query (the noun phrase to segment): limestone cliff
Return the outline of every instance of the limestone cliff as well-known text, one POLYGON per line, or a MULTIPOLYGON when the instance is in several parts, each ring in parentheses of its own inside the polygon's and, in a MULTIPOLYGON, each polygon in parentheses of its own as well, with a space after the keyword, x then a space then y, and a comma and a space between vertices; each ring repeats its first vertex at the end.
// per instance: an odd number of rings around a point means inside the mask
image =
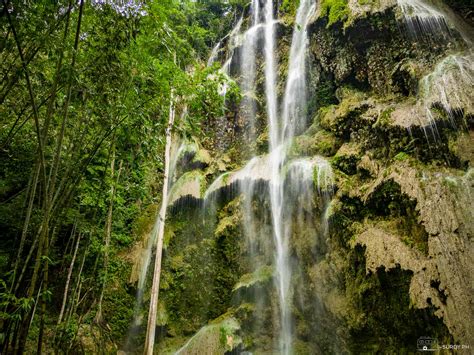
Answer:
MULTIPOLYGON (((291 200, 295 206, 287 220, 306 219, 305 228, 293 231, 289 247, 294 271, 291 311, 293 319, 294 352, 298 354, 331 353, 369 353, 415 351, 418 337, 429 336, 444 344, 469 344, 474 334, 473 272, 474 192, 472 160, 474 57, 471 48, 471 15, 464 6, 437 5, 446 15, 442 21, 430 22, 403 11, 406 1, 358 0, 322 0, 308 25, 307 100, 308 125, 292 140, 285 179, 291 179, 291 161, 304 157, 314 162, 314 183, 319 189, 309 205, 300 194, 291 200), (329 177, 323 162, 329 162, 334 176, 329 177)), ((173 212, 169 218, 162 291, 161 352, 166 353, 181 348, 183 354, 200 353, 191 347, 195 342, 201 350, 208 332, 210 346, 232 352, 270 353, 275 350, 277 295, 271 281, 274 276, 271 230, 268 154, 269 137, 264 91, 265 61, 257 55, 255 91, 242 93, 243 99, 254 104, 255 120, 250 126, 247 112, 236 102, 228 102, 228 113, 215 124, 220 127, 187 156, 187 161, 201 161, 178 174, 170 202, 173 212), (251 180, 256 193, 250 203, 242 197, 242 183, 251 180), (250 210, 258 222, 250 224, 246 216, 250 210), (217 345, 217 327, 221 327, 221 345, 217 345), (246 229, 253 228, 251 240, 246 237, 246 229), (231 330, 224 326, 229 319, 233 320, 231 330), (200 150, 205 151, 205 160, 199 158, 200 150)), ((288 67, 288 55, 297 5, 284 1, 275 11, 280 15, 277 24, 278 76, 283 83, 288 67)), ((222 60, 229 58, 228 73, 238 84, 241 80, 243 41, 229 40, 228 47, 219 54, 222 60)), ((251 26, 247 8, 241 26, 251 26)), ((277 95, 284 96, 284 84, 279 83, 277 95)))

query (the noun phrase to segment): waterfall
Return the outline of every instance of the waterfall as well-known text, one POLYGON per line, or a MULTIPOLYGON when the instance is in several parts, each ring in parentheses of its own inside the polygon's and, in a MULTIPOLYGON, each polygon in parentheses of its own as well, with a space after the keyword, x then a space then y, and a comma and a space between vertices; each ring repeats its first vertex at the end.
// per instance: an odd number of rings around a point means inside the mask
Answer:
POLYGON ((404 16, 406 22, 409 28, 410 32, 416 35, 419 30, 429 32, 440 30, 443 31, 446 29, 446 19, 444 14, 432 5, 422 0, 396 0, 404 16))
POLYGON ((219 41, 213 48, 209 57, 207 64, 208 67, 212 66, 217 60, 218 59, 219 51, 221 44, 222 41, 219 41))
POLYGON ((272 0, 266 0, 265 7, 265 34, 264 32, 265 40, 264 52, 265 62, 265 88, 267 111, 270 134, 270 146, 273 151, 278 145, 279 141, 277 109, 276 86, 276 77, 275 52, 275 45, 274 16, 273 14, 274 8, 272 0))
MULTIPOLYGON (((292 354, 292 326, 290 285, 291 281, 291 269, 289 257, 289 241, 292 231, 290 226, 285 221, 286 217, 292 213, 285 198, 285 186, 289 185, 298 190, 302 184, 307 184, 307 174, 295 174, 288 185, 284 183, 283 169, 287 156, 288 146, 294 136, 306 123, 306 117, 304 113, 306 104, 306 74, 307 25, 314 9, 314 3, 310 0, 302 0, 298 8, 289 59, 289 68, 282 112, 282 122, 279 122, 278 115, 276 93, 276 78, 274 33, 273 16, 273 2, 268 0, 265 5, 265 20, 267 25, 265 29, 265 55, 266 65, 265 70, 266 84, 267 110, 270 134, 270 163, 271 169, 270 194, 273 234, 276 249, 275 258, 276 280, 280 309, 280 333, 279 342, 280 352, 284 354, 292 354)), ((310 181, 312 181, 312 174, 310 174, 310 181)))
POLYGON ((397 3, 404 17, 406 23, 411 34, 415 36, 432 33, 444 35, 446 37, 451 37, 450 28, 454 28, 459 33, 466 44, 471 45, 474 37, 474 32, 472 28, 464 22, 465 21, 456 15, 446 6, 442 2, 435 0, 397 0, 397 3))
MULTIPOLYGON (((218 120, 218 124, 216 127, 216 134, 219 139, 218 142, 223 142, 221 138, 225 135, 225 131, 227 126, 225 113, 226 105, 226 97, 229 87, 229 83, 232 79, 230 78, 231 72, 231 66, 234 59, 235 48, 239 45, 240 37, 240 32, 243 21, 243 16, 241 16, 230 33, 223 38, 215 47, 216 49, 214 54, 212 52, 208 60, 208 66, 212 65, 218 56, 218 49, 226 38, 229 37, 227 47, 230 49, 226 60, 219 72, 225 76, 225 79, 219 88, 219 95, 223 97, 222 115, 218 120)), ((219 148, 223 149, 223 144, 218 144, 219 148)))
POLYGON ((238 21, 230 33, 228 42, 229 54, 221 70, 221 72, 229 76, 230 76, 230 67, 232 63, 235 51, 235 48, 239 45, 240 37, 240 31, 242 26, 243 20, 243 15, 238 21))
POLYGON ((433 125, 435 120, 432 118, 435 114, 433 107, 437 104, 441 106, 447 114, 448 119, 453 127, 456 127, 455 117, 456 111, 465 107, 473 111, 473 97, 474 57, 473 53, 466 55, 449 55, 436 65, 433 71, 420 80, 421 103, 433 125))
POLYGON ((257 54, 257 44, 261 37, 261 34, 263 27, 260 23, 260 5, 259 0, 252 0, 250 8, 251 27, 247 30, 243 36, 243 43, 240 60, 241 66, 241 75, 242 79, 240 85, 243 95, 241 103, 240 111, 246 119, 249 125, 248 141, 255 141, 255 133, 256 97, 255 90, 256 68, 256 63, 255 58, 257 54))
POLYGON ((301 133, 301 130, 305 128, 306 124, 306 101, 307 97, 306 78, 306 52, 308 45, 307 25, 310 19, 315 10, 315 4, 314 0, 302 0, 296 16, 296 24, 294 29, 290 54, 288 73, 282 112, 283 124, 283 139, 290 139, 296 134, 301 133))
POLYGON ((230 50, 230 54, 223 67, 221 71, 226 74, 229 74, 228 70, 233 57, 235 47, 238 45, 237 39, 240 33, 240 31, 243 21, 243 17, 240 17, 233 29, 225 36, 219 41, 217 43, 213 48, 207 62, 208 67, 212 66, 218 59, 220 50, 221 52, 221 47, 226 39, 229 38, 228 43, 228 47, 230 50))
POLYGON ((270 155, 271 177, 269 186, 270 196, 271 213, 275 246, 275 255, 276 285, 280 310, 280 335, 279 340, 280 352, 284 354, 291 354, 291 315, 289 309, 288 298, 288 294, 290 279, 290 274, 288 258, 288 241, 284 239, 283 232, 283 187, 281 179, 281 169, 284 161, 285 147, 280 141, 281 134, 280 134, 278 118, 276 87, 275 43, 275 34, 273 22, 273 14, 274 8, 272 0, 267 0, 265 4, 265 78, 266 104, 269 127, 270 139, 270 155))
MULTIPOLYGON (((247 30, 242 35, 243 16, 235 25, 231 32, 216 44, 208 60, 210 66, 217 60, 227 38, 227 56, 220 72, 230 79, 235 66, 239 66, 240 84, 244 96, 239 109, 250 127, 249 142, 255 141, 257 59, 261 50, 264 64, 266 110, 269 130, 269 150, 267 155, 252 157, 241 170, 223 173, 207 188, 203 200, 203 218, 215 220, 221 191, 239 192, 243 198, 243 233, 246 237, 248 255, 254 272, 262 267, 268 267, 273 260, 274 280, 277 301, 274 340, 279 354, 293 354, 293 322, 292 310, 295 288, 299 290, 297 285, 292 285, 292 275, 300 265, 291 260, 290 241, 298 231, 319 235, 312 213, 314 206, 315 196, 319 196, 320 210, 322 219, 319 237, 324 236, 327 230, 326 210, 332 195, 333 178, 330 164, 321 157, 289 159, 289 148, 295 136, 302 133, 307 125, 307 84, 306 55, 309 41, 307 27, 316 9, 316 0, 301 0, 297 11, 289 57, 288 70, 283 98, 280 106, 277 93, 278 71, 276 28, 278 21, 275 17, 276 3, 272 0, 252 0, 249 14, 250 20, 247 30), (263 217, 254 210, 254 200, 259 198, 257 188, 263 184, 267 187, 264 199, 268 199, 270 206, 269 214, 263 217), (274 248, 262 260, 258 246, 265 242, 271 232, 274 248), (240 54, 236 63, 235 52, 240 54), (266 229, 259 228, 265 223, 266 229), (240 51, 234 50, 240 46, 240 51)), ((154 231, 148 241, 138 287, 137 304, 134 327, 141 325, 138 318, 147 272, 147 265, 151 258, 151 246, 153 242, 154 231)), ((181 145, 172 156, 170 177, 172 185, 180 157, 187 148, 181 145)), ((223 113, 216 131, 218 138, 225 127, 225 117, 223 113)), ((228 87, 226 82, 219 88, 219 94, 225 97, 228 87)), ((257 297, 256 313, 261 312, 265 306, 257 297)), ((183 349, 192 343, 193 337, 183 349)), ((158 220, 154 230, 160 225, 158 220)))
MULTIPOLYGON (((419 100, 418 104, 421 108, 421 112, 425 112, 428 128, 431 132, 435 143, 439 137, 439 133, 436 122, 438 116, 436 106, 442 107, 451 125, 455 128, 457 124, 455 120, 456 111, 466 108, 472 112, 472 79, 474 71, 474 53, 472 49, 472 41, 474 37, 474 33, 471 27, 467 25, 448 8, 438 1, 434 4, 424 0, 396 0, 404 16, 410 32, 415 35, 433 33, 443 33, 446 41, 452 39, 447 36, 450 28, 454 28, 460 35, 467 48, 460 53, 450 54, 438 63, 432 72, 422 78, 419 82, 419 100)), ((429 141, 427 127, 422 125, 425 138, 429 141)))
MULTIPOLYGON (((308 26, 317 9, 317 0, 299 0, 289 53, 288 68, 282 97, 279 103, 278 87, 280 82, 277 56, 278 42, 276 32, 278 22, 275 13, 279 1, 267 0, 251 0, 247 24, 242 15, 231 31, 214 46, 208 61, 209 67, 217 60, 224 62, 220 71, 228 80, 219 89, 219 94, 224 97, 224 103, 216 131, 217 138, 225 137, 227 125, 225 98, 232 75, 240 74, 239 83, 243 96, 239 110, 249 127, 248 143, 256 143, 257 93, 258 64, 264 63, 264 99, 267 121, 269 148, 266 154, 252 157, 241 169, 221 174, 208 186, 203 198, 203 220, 214 222, 218 220, 222 201, 233 200, 237 193, 241 195, 242 228, 247 248, 245 253, 249 260, 248 275, 264 267, 271 268, 273 275, 275 302, 272 306, 275 314, 271 330, 264 329, 263 333, 274 331, 275 353, 293 354, 295 321, 293 307, 297 308, 302 285, 298 283, 307 265, 298 253, 298 233, 314 237, 322 248, 314 248, 311 262, 318 263, 325 253, 330 200, 333 195, 334 178, 330 163, 321 157, 294 157, 289 153, 295 137, 303 133, 308 125, 307 99, 307 76, 308 26), (269 251, 259 249, 268 239, 269 251), (259 206, 258 202, 269 203, 269 208, 259 206), (244 22, 247 27, 243 33, 244 22)), ((435 134, 436 128, 435 107, 442 107, 453 124, 457 111, 472 106, 472 78, 474 74, 474 57, 471 51, 464 49, 439 61, 432 71, 420 80, 418 105, 426 114, 435 134)), ((441 31, 444 37, 450 28, 456 27, 450 14, 424 0, 396 0, 412 33, 441 31)), ((263 311, 266 290, 265 286, 254 292, 256 306, 254 311, 266 322, 268 312, 263 311)), ((180 156, 187 146, 181 144, 171 161, 170 186, 173 182, 180 156)), ((198 338, 213 327, 212 323, 205 326, 177 352, 185 353, 198 338)), ((143 267, 138 286, 140 303, 146 278, 146 267, 143 267)), ((144 256, 144 265, 148 264, 151 257, 151 249, 147 249, 144 256)), ((219 168, 207 174, 209 176, 226 168, 219 168)), ((153 244, 154 231, 149 239, 149 245, 153 244)), ((464 33, 460 32, 465 42, 470 43, 464 33)), ((269 326, 265 322, 253 327, 269 326)), ((158 220, 155 229, 160 225, 158 220)))

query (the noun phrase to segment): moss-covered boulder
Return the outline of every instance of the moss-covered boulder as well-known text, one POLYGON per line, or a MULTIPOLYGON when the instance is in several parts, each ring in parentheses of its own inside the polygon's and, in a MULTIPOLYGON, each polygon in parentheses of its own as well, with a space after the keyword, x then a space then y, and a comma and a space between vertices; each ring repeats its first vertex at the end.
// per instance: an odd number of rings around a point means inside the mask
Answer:
POLYGON ((169 193, 168 204, 170 206, 174 205, 178 201, 182 199, 188 198, 192 198, 198 200, 202 199, 203 192, 205 189, 206 180, 203 172, 199 170, 193 170, 195 171, 188 172, 181 176, 176 183, 173 184, 171 189, 169 193))
POLYGON ((224 315, 203 327, 194 335, 181 347, 177 349, 160 349, 160 353, 165 354, 196 355, 206 354, 213 355, 218 355, 233 351, 234 349, 238 348, 242 341, 241 337, 238 335, 240 328, 239 322, 233 317, 224 315))

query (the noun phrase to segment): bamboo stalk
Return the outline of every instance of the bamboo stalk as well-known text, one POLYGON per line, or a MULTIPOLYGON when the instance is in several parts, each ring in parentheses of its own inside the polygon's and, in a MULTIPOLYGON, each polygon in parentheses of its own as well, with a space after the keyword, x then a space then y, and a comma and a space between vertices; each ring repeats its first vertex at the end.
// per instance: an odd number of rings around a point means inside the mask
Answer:
POLYGON ((173 94, 172 90, 170 101, 168 125, 166 131, 165 162, 165 168, 163 180, 162 201, 158 219, 159 226, 158 231, 153 279, 151 294, 146 337, 144 353, 147 355, 152 355, 154 346, 157 311, 158 303, 160 279, 161 273, 162 253, 164 237, 165 223, 168 197, 168 178, 170 166, 170 159, 172 140, 172 130, 175 118, 175 111, 173 94))

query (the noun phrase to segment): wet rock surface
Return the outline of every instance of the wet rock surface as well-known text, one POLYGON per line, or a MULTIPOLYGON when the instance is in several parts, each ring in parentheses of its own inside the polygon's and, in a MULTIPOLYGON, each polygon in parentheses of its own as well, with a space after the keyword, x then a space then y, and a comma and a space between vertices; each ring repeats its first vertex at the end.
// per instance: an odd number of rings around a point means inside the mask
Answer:
MULTIPOLYGON (((396 1, 371 1, 349 0, 341 16, 331 23, 331 11, 316 12, 309 27, 308 72, 308 127, 298 133, 288 148, 289 159, 285 167, 289 169, 291 162, 321 159, 332 166, 334 175, 331 187, 319 192, 309 204, 300 196, 292 201, 301 218, 312 222, 292 234, 289 247, 292 265, 301 265, 301 269, 293 275, 294 286, 291 313, 294 318, 295 354, 413 352, 420 333, 448 343, 469 343, 474 335, 473 264, 474 208, 473 140, 472 56, 455 25, 450 37, 443 33, 410 34, 396 1)), ((232 313, 242 326, 236 331, 242 340, 237 349, 266 353, 277 351, 272 339, 278 325, 272 310, 278 307, 278 297, 274 288, 272 227, 268 191, 271 173, 267 155, 269 136, 265 110, 263 61, 260 57, 257 61, 256 91, 251 93, 256 107, 255 140, 247 144, 248 131, 243 114, 235 106, 227 113, 222 131, 220 148, 203 142, 208 151, 199 168, 203 184, 184 183, 173 204, 188 195, 201 199, 212 223, 202 226, 202 214, 194 226, 188 225, 186 205, 171 218, 176 227, 170 239, 169 258, 182 255, 181 264, 168 265, 169 292, 177 292, 182 270, 198 269, 207 255, 218 270, 218 281, 203 280, 192 274, 185 276, 211 300, 220 299, 216 309, 223 314, 232 313), (250 203, 245 202, 243 186, 254 188, 255 194, 250 203), (255 240, 247 240, 241 230, 255 227, 255 240), (245 218, 250 209, 259 222, 245 218), (257 157, 250 161, 250 150, 257 157)), ((185 325, 177 318, 169 320, 169 327, 179 336, 194 334, 208 321, 218 316, 215 311, 211 316, 193 308, 188 314, 196 320, 185 325)), ((286 19, 278 24, 279 77, 286 75, 291 25, 286 19)), ((183 311, 181 307, 169 299, 170 312, 183 311)), ((187 292, 180 300, 185 303, 194 298, 187 292)), ((317 185, 318 169, 313 170, 313 183, 317 185)), ((200 304, 211 308, 209 300, 199 299, 200 304)), ((279 84, 278 95, 283 96, 284 85, 279 84)), ((236 61, 233 79, 239 80, 236 61)), ((299 218, 293 214, 288 221, 299 218)), ((453 6, 459 12, 462 6, 453 6)))

